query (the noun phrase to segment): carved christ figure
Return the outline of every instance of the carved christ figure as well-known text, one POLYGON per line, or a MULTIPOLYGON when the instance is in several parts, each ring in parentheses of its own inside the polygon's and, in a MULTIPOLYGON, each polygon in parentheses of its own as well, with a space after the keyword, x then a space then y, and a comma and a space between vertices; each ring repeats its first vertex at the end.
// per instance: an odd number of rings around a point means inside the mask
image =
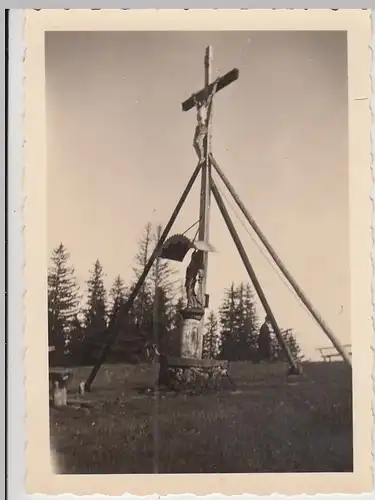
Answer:
POLYGON ((197 296, 195 289, 197 282, 200 283, 202 282, 204 270, 203 257, 203 252, 196 250, 192 253, 191 260, 186 271, 185 287, 186 291, 187 299, 187 307, 200 307, 203 305, 201 300, 197 296))
POLYGON ((212 89, 208 97, 202 100, 203 101, 198 101, 194 95, 194 100, 197 111, 197 123, 194 136, 193 145, 195 150, 198 157, 198 162, 201 163, 204 159, 204 153, 205 139, 208 133, 208 125, 211 111, 212 101, 214 95, 216 91, 218 80, 216 80, 213 85, 212 89))

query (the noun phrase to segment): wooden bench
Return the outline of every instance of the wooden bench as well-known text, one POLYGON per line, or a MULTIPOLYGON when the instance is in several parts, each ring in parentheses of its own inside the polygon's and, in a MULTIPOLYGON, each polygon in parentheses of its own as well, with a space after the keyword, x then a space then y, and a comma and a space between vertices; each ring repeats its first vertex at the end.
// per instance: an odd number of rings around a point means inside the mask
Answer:
MULTIPOLYGON (((321 347, 316 350, 320 353, 320 354, 324 362, 331 362, 333 358, 334 359, 343 357, 341 355, 334 346, 329 346, 327 347, 321 347)), ((347 351, 350 356, 352 355, 352 346, 349 344, 343 346, 347 351)))

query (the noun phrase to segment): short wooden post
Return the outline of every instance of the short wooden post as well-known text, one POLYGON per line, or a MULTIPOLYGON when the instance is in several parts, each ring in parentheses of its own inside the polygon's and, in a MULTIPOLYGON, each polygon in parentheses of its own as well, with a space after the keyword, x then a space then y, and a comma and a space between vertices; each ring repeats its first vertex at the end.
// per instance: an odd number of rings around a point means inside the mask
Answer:
POLYGON ((85 391, 85 382, 83 381, 81 381, 78 388, 79 395, 84 395, 85 391))
POLYGON ((66 385, 60 386, 59 382, 55 380, 52 392, 53 404, 55 408, 59 408, 68 406, 67 405, 67 390, 66 385))

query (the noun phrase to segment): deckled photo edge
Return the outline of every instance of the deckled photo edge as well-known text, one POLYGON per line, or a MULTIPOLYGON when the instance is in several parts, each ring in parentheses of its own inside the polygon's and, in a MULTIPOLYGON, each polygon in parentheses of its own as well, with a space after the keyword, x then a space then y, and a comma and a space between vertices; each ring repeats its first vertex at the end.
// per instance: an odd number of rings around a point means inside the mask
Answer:
POLYGON ((370 75, 371 41, 370 11, 256 11, 205 12, 163 11, 28 11, 26 15, 25 36, 26 40, 25 73, 26 104, 25 109, 25 167, 24 186, 26 198, 25 205, 25 281, 26 285, 25 304, 26 382, 27 394, 27 429, 29 438, 27 448, 27 483, 29 493, 122 494, 125 490, 135 494, 160 493, 186 493, 207 494, 215 492, 226 494, 238 494, 250 491, 258 494, 283 493, 287 494, 302 493, 358 492, 371 489, 371 441, 368 434, 372 427, 371 401, 372 397, 372 356, 371 347, 372 337, 371 260, 370 256, 372 207, 369 196, 371 189, 370 130, 371 122, 370 103, 371 81, 370 75), (46 291, 47 262, 46 241, 46 180, 44 77, 44 31, 53 30, 122 29, 147 30, 170 29, 230 30, 281 29, 348 30, 349 74, 350 177, 351 191, 350 197, 352 288, 353 376, 355 465, 353 474, 269 475, 265 488, 263 475, 236 475, 224 474, 219 477, 207 475, 190 477, 180 476, 58 476, 53 474, 49 458, 48 407, 45 397, 48 390, 47 367, 47 334, 46 291), (362 332, 360 339, 354 336, 354 330, 362 332), (356 100, 359 96, 368 100, 356 100))

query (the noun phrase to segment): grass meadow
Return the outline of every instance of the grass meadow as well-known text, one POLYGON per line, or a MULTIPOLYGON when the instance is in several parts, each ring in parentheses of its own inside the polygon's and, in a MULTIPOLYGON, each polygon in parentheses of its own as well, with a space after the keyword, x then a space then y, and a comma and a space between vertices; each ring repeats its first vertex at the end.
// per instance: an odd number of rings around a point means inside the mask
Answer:
POLYGON ((350 370, 341 362, 323 363, 305 363, 303 375, 295 382, 288 382, 285 375, 286 367, 282 364, 253 364, 249 362, 239 362, 230 364, 230 372, 237 385, 235 392, 224 383, 220 392, 191 396, 171 393, 148 394, 146 388, 154 386, 159 366, 150 364, 132 365, 103 365, 93 385, 92 392, 78 398, 76 387, 89 373, 90 367, 75 368, 67 408, 50 410, 51 447, 58 465, 56 472, 70 474, 202 473, 317 472, 351 472, 353 467, 352 444, 352 399, 350 370))

